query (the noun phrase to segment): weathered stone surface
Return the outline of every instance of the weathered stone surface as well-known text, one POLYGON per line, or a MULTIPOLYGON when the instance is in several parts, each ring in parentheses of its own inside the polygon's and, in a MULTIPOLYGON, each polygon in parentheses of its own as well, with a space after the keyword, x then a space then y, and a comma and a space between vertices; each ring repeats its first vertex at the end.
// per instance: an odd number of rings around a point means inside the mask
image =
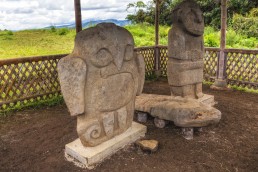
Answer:
POLYGON ((97 164, 116 153, 119 150, 125 146, 132 143, 141 138, 144 137, 147 130, 147 127, 138 123, 133 122, 131 127, 125 132, 105 142, 104 142, 97 146, 93 147, 84 147, 81 143, 80 139, 76 139, 76 140, 66 145, 65 148, 66 157, 69 161, 70 160, 80 167, 83 167, 91 169, 97 164), (75 160, 79 161, 79 163, 75 161, 75 160))
POLYGON ((125 29, 110 23, 102 23, 95 27, 89 28, 78 33, 75 40, 75 46, 73 52, 69 55, 61 59, 58 64, 58 74, 60 81, 62 94, 69 110, 72 116, 77 116, 77 132, 81 141, 84 146, 95 146, 109 139, 126 131, 132 124, 134 112, 135 96, 141 94, 143 88, 145 72, 145 66, 143 57, 134 53, 134 41, 132 35, 125 29))
POLYGON ((161 119, 156 117, 155 119, 154 117, 154 125, 159 128, 164 128, 168 123, 168 121, 161 119))
POLYGON ((191 0, 181 2, 173 11, 173 26, 168 35, 168 58, 169 56, 167 72, 171 93, 172 95, 176 96, 196 98, 197 99, 203 96, 202 91, 203 69, 204 46, 203 42, 204 22, 202 13, 199 6, 191 0))
POLYGON ((177 86, 177 87, 182 86, 194 84, 202 83, 203 79, 203 61, 196 61, 192 62, 175 60, 171 59, 173 60, 168 61, 169 70, 168 71, 167 70, 169 78, 170 77, 174 79, 170 80, 170 85, 177 86))
POLYGON ((137 141, 136 144, 137 145, 143 150, 146 151, 156 152, 158 150, 158 146, 159 144, 157 140, 139 140, 141 141, 137 141))
POLYGON ((137 112, 137 121, 142 123, 146 123, 148 118, 148 114, 144 112, 137 112))
POLYGON ((182 128, 182 136, 187 140, 192 140, 193 139, 194 129, 192 128, 182 128))
POLYGON ((157 118, 174 122, 174 124, 180 127, 203 127, 214 123, 218 123, 221 118, 221 112, 218 110, 208 105, 201 103, 194 99, 190 99, 179 97, 166 96, 162 95, 146 94, 141 94, 143 95, 137 96, 136 100, 135 109, 138 111, 147 112, 152 116, 157 118))

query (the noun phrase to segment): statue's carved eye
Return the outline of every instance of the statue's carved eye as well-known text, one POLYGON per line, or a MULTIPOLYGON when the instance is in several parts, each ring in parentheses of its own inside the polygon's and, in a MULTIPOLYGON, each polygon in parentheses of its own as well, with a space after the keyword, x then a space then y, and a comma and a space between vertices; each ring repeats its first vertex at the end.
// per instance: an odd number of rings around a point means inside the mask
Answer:
POLYGON ((127 61, 131 60, 133 58, 134 54, 134 49, 133 45, 127 45, 125 50, 124 59, 127 61))
POLYGON ((112 54, 107 50, 109 49, 103 48, 98 51, 96 56, 91 58, 91 61, 94 66, 99 67, 104 67, 110 64, 113 60, 112 54))

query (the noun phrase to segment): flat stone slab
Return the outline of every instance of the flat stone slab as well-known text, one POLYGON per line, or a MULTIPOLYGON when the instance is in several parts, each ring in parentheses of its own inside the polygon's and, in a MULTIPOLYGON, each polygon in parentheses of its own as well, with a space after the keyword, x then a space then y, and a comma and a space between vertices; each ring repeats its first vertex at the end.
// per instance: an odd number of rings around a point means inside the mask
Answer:
POLYGON ((142 94, 136 98, 135 110, 148 113, 152 116, 164 120, 173 121, 176 126, 183 127, 202 127, 219 122, 221 118, 221 112, 210 105, 210 103, 206 104, 201 101, 206 101, 208 102, 215 98, 208 96, 204 97, 203 100, 190 99, 179 97, 175 97, 163 95, 147 94, 142 94))
POLYGON ((203 103, 207 105, 214 106, 216 103, 214 99, 214 96, 212 95, 204 94, 204 96, 196 100, 199 101, 197 102, 203 103))
POLYGON ((74 163, 81 167, 89 168, 90 169, 94 168, 94 165, 96 165, 101 162, 106 158, 109 157, 125 146, 136 141, 137 140, 142 137, 144 137, 147 130, 146 126, 143 125, 135 122, 133 122, 131 127, 125 132, 113 138, 112 139, 102 143, 100 145, 93 147, 84 147, 81 142, 79 138, 74 141, 70 143, 65 145, 65 153, 68 160, 72 158, 75 159, 74 163), (77 160, 82 164, 77 164, 79 163, 75 161, 77 160))

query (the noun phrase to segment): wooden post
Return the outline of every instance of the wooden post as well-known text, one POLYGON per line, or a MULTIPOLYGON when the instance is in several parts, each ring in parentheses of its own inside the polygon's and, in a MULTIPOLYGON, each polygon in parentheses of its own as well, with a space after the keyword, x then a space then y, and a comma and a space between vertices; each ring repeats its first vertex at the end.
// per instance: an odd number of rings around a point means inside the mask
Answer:
POLYGON ((159 46, 158 48, 159 42, 159 8, 160 0, 156 0, 155 13, 155 49, 154 51, 155 55, 154 53, 155 61, 155 74, 158 78, 160 75, 160 59, 159 46))
POLYGON ((81 11, 81 5, 80 0, 74 0, 75 17, 76 25, 76 33, 80 32, 82 30, 82 26, 81 11))
POLYGON ((159 1, 161 0, 156 0, 155 13, 155 46, 159 45, 159 1))
POLYGON ((217 71, 217 76, 214 85, 215 87, 226 88, 227 88, 226 73, 226 58, 225 53, 226 41, 226 37, 227 19, 227 0, 221 0, 221 33, 220 50, 218 62, 217 71))

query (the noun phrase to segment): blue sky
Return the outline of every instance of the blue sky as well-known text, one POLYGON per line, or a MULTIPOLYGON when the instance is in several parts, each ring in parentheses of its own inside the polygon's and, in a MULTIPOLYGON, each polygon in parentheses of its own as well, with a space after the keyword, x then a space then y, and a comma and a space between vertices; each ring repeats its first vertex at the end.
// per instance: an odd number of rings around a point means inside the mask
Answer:
MULTIPOLYGON (((23 29, 40 28, 52 25, 56 25, 66 23, 74 22, 74 0, 0 0, 0 29, 19 30, 23 29)), ((138 0, 81 0, 82 14, 82 20, 89 19, 124 19, 127 15, 126 7, 128 3, 132 2, 136 2, 138 0)), ((142 1, 146 2, 149 0, 144 0, 142 1)))

